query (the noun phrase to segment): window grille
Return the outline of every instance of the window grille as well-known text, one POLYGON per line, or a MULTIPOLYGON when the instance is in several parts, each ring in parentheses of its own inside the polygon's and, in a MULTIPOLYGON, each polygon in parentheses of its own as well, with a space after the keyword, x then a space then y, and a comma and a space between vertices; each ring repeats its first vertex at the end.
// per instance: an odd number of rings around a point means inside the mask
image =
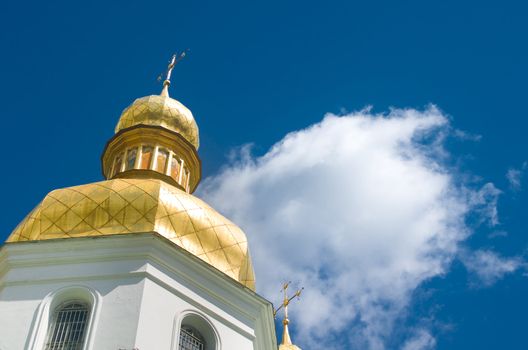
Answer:
POLYGON ((193 329, 189 327, 183 326, 180 331, 180 337, 179 350, 205 350, 204 342, 199 333, 193 329))
POLYGON ((88 316, 88 307, 86 304, 79 302, 71 302, 58 308, 54 316, 50 329, 45 350, 81 350, 83 345, 88 316))

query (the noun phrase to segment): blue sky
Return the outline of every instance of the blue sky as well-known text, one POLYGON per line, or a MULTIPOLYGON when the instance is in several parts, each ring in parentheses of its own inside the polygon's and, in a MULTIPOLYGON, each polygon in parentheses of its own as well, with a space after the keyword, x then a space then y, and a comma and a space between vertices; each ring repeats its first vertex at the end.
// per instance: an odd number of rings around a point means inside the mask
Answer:
MULTIPOLYGON (((415 133, 405 136, 390 123, 347 124, 354 135, 378 135, 379 128, 393 128, 396 140, 410 143, 411 158, 419 161, 431 182, 443 173, 451 184, 445 188, 457 191, 457 201, 464 196, 467 212, 446 213, 464 221, 465 238, 452 241, 454 251, 436 274, 419 273, 419 282, 402 290, 406 297, 398 300, 390 325, 376 336, 377 344, 349 334, 338 324, 329 333, 332 340, 346 334, 348 348, 360 343, 370 348, 405 349, 524 349, 528 283, 525 274, 528 162, 527 119, 525 110, 528 52, 528 6, 519 1, 488 1, 252 2, 101 2, 80 3, 58 2, 3 3, 0 12, 0 63, 4 161, 1 238, 6 238, 18 222, 52 189, 101 180, 100 154, 122 110, 137 97, 159 92, 161 86, 156 80, 174 51, 190 48, 189 56, 175 69, 171 94, 192 110, 200 127, 202 161, 208 190, 201 193, 215 203, 222 200, 227 176, 245 167, 267 170, 268 149, 293 131, 301 136, 321 138, 328 134, 306 131, 330 112, 343 117, 339 120, 374 120, 380 113, 403 124, 414 119, 406 112, 391 114, 390 109, 414 111, 429 125, 409 124, 413 131, 425 129, 434 139, 416 141, 415 133), (240 146, 252 143, 250 165, 241 160, 240 146), (435 150, 433 155, 419 146, 435 150), (214 184, 223 191, 210 190, 214 184)), ((230 217, 240 217, 251 241, 251 219, 237 208, 218 204, 230 217)), ((344 320, 356 332, 364 331, 358 320, 368 311, 355 309, 357 318, 344 320)), ((312 341, 297 340, 302 347, 315 348, 312 341)), ((319 129, 332 128, 331 120, 319 129)), ((309 295, 296 308, 311 300, 309 295)), ((259 248, 258 237, 252 251, 259 248)), ((304 330, 294 328, 301 337, 304 330)))

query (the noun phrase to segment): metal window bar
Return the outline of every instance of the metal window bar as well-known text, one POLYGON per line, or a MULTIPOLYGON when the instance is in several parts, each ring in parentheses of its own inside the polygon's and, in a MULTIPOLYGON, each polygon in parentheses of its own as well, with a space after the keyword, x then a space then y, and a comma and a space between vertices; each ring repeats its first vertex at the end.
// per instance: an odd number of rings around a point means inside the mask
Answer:
POLYGON ((191 329, 186 327, 182 327, 180 331, 180 337, 179 350, 204 350, 204 342, 200 337, 199 339, 199 334, 191 329))
POLYGON ((58 308, 54 316, 52 325, 51 325, 45 350, 81 350, 84 342, 84 334, 86 329, 88 314, 88 307, 86 304, 78 302, 70 302, 65 305, 58 308))

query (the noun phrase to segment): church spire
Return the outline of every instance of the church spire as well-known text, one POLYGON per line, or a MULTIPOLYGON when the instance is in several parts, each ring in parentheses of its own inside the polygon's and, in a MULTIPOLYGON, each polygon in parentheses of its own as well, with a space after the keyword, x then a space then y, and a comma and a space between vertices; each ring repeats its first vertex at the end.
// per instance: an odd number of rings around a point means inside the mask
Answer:
POLYGON ((293 296, 289 297, 288 296, 287 290, 289 286, 290 282, 286 282, 288 283, 284 283, 282 290, 283 294, 283 301, 281 305, 274 312, 274 317, 282 307, 284 314, 282 323, 283 325, 283 330, 282 341, 279 347, 279 350, 302 350, 292 343, 290 335, 288 326, 290 322, 288 316, 288 306, 291 301, 296 297, 300 297, 301 293, 304 288, 302 288, 296 291, 293 296))
POLYGON ((167 68, 166 76, 164 81, 163 82, 163 87, 160 95, 165 97, 169 97, 168 89, 171 83, 170 80, 172 72, 176 64, 184 58, 186 54, 186 51, 184 51, 179 54, 174 54, 171 59, 167 68))

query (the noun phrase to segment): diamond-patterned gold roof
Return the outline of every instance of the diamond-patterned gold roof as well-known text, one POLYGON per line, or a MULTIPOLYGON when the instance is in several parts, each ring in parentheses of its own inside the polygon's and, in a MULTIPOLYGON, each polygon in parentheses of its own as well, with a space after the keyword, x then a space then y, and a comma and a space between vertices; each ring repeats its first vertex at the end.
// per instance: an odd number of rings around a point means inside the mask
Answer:
POLYGON ((199 132, 198 127, 190 110, 178 101, 167 96, 154 95, 143 97, 135 100, 133 104, 126 108, 123 112, 115 129, 116 133, 123 129, 140 124, 149 125, 161 126, 180 134, 197 149, 199 148, 199 132))
POLYGON ((163 181, 155 179, 115 179, 90 184, 55 190, 49 193, 44 199, 15 229, 9 237, 8 242, 78 237, 111 235, 115 234, 156 232, 248 287, 254 290, 255 280, 246 237, 242 230, 201 200, 163 181))

